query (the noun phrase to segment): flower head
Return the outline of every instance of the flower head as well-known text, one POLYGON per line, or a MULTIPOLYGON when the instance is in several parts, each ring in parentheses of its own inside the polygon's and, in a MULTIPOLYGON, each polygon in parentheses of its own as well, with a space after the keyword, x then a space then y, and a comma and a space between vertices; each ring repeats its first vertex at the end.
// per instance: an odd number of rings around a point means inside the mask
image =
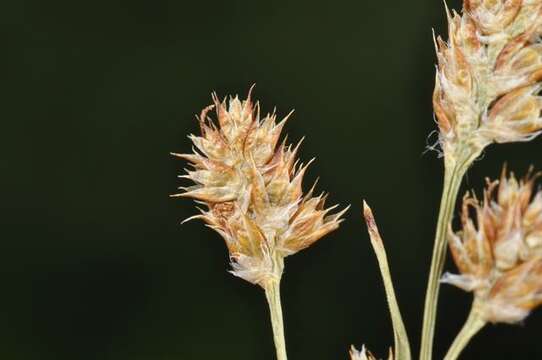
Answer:
POLYGON ((454 260, 461 274, 457 275, 445 274, 443 281, 457 286, 467 291, 472 291, 485 321, 514 323, 523 320, 533 308, 542 303, 542 192, 532 194, 536 177, 530 174, 523 180, 519 181, 512 175, 507 178, 504 172, 499 182, 489 182, 482 201, 469 194, 464 197, 461 221, 463 229, 455 234, 450 228, 449 244, 454 260))
POLYGON ((477 155, 484 147, 493 142, 503 143, 529 140, 538 135, 542 129, 542 120, 540 116, 542 101, 539 93, 542 88, 542 43, 540 39, 542 32, 542 0, 465 0, 463 14, 448 12, 449 39, 446 43, 440 36, 435 40, 438 62, 433 103, 440 131, 440 143, 447 158, 455 161, 464 151, 477 155))
POLYGON ((337 228, 346 209, 338 213, 329 214, 334 207, 325 209, 325 193, 314 197, 312 189, 303 196, 302 181, 308 165, 301 164, 295 159, 299 146, 286 145, 285 141, 279 144, 280 135, 288 116, 278 123, 274 113, 261 118, 259 104, 253 104, 249 93, 247 99, 241 101, 236 97, 221 101, 213 94, 214 104, 204 109, 199 118, 201 136, 189 135, 195 147, 192 154, 172 154, 189 161, 192 168, 182 177, 192 180, 196 185, 183 188, 184 192, 173 196, 190 197, 205 205, 206 209, 200 209, 200 214, 193 217, 202 219, 224 238, 230 254, 233 274, 253 283, 261 285, 268 280, 280 278, 283 266, 283 258, 309 246, 328 233, 337 228), (207 116, 212 108, 216 109, 217 125, 207 116))

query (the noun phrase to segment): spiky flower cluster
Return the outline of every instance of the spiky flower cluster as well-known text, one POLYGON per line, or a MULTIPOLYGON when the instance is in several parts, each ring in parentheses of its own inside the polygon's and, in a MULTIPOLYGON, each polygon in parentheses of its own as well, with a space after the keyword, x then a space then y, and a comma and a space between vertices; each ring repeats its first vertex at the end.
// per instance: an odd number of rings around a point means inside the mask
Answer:
POLYGON ((213 95, 214 104, 204 109, 199 117, 201 136, 190 135, 195 148, 193 154, 173 154, 189 161, 193 169, 183 176, 197 183, 176 196, 190 197, 203 203, 208 209, 200 209, 201 214, 193 217, 202 219, 224 238, 230 254, 233 274, 255 284, 264 285, 267 280, 280 279, 283 268, 283 258, 304 249, 339 226, 344 210, 329 216, 330 208, 324 209, 325 195, 313 196, 313 189, 303 196, 302 189, 303 176, 309 164, 304 165, 295 160, 299 146, 286 145, 285 141, 277 145, 284 125, 288 117, 276 124, 276 114, 269 114, 260 120, 259 103, 253 104, 249 93, 248 98, 242 101, 237 98, 230 98, 228 105, 213 95), (218 126, 207 117, 209 110, 216 108, 218 126))
POLYGON ((542 303, 542 190, 533 196, 533 189, 536 176, 528 175, 524 180, 518 181, 513 174, 507 179, 504 171, 500 181, 489 182, 482 201, 477 200, 473 195, 467 194, 463 200, 462 221, 462 231, 455 233, 450 229, 449 244, 453 257, 461 275, 445 274, 443 281, 457 286, 465 290, 474 292, 475 301, 485 321, 515 323, 524 319, 532 309, 542 303), (475 219, 471 218, 471 213, 475 213, 475 219))
POLYGON ((462 15, 448 12, 449 30, 449 39, 446 43, 439 36, 436 40, 438 63, 433 101, 440 131, 440 143, 445 155, 450 158, 458 158, 465 151, 477 154, 491 142, 506 142, 525 141, 537 136, 542 128, 541 112, 542 102, 538 95, 541 89, 542 69, 542 0, 464 0, 464 7, 462 15))

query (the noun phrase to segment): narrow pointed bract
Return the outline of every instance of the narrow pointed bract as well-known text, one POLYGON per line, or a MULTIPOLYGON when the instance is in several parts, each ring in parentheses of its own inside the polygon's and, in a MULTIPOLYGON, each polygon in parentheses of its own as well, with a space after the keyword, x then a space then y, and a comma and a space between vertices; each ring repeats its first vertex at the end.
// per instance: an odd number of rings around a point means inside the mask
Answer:
POLYGON ((462 231, 455 233, 450 230, 449 243, 454 260, 461 274, 457 275, 445 274, 443 281, 474 293, 477 309, 485 321, 492 322, 516 323, 524 319, 532 309, 542 303, 542 192, 534 193, 534 183, 537 176, 529 175, 519 182, 513 175, 509 177, 503 172, 500 182, 489 182, 482 201, 469 194, 463 199, 462 224, 462 231))
POLYGON ((250 93, 245 101, 236 97, 221 101, 213 94, 213 105, 206 107, 199 117, 201 135, 189 135, 194 145, 194 153, 174 155, 190 162, 191 167, 183 177, 191 180, 196 184, 186 188, 184 192, 173 196, 189 197, 204 203, 207 208, 192 218, 200 218, 223 237, 230 253, 233 274, 255 284, 263 285, 266 281, 280 279, 283 265, 283 258, 304 249, 338 227, 345 210, 332 214, 324 206, 326 195, 313 196, 313 191, 303 196, 302 181, 310 162, 304 165, 296 160, 299 144, 294 147, 283 142, 279 143, 281 132, 288 117, 277 123, 275 113, 260 118, 260 105, 252 102, 250 93), (217 121, 210 120, 209 115, 213 108, 216 112, 217 121))
POLYGON ((363 203, 363 215, 366 222, 372 246, 377 258, 384 286, 393 327, 394 339, 394 350, 390 349, 390 359, 394 358, 397 360, 411 360, 411 351, 408 336, 403 321, 395 293, 385 248, 371 209, 365 201, 363 203))

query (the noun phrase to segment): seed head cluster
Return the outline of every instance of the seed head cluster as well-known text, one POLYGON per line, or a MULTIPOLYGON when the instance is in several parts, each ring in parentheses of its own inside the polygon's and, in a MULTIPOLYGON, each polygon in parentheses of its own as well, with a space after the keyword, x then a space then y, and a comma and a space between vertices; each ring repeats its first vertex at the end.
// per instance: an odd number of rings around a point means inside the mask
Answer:
POLYGON ((182 193, 173 195, 193 198, 205 206, 195 218, 199 218, 223 237, 229 250, 233 274, 255 284, 264 286, 266 281, 280 279, 283 269, 283 258, 293 254, 311 245, 328 233, 338 228, 345 210, 329 215, 335 207, 325 208, 326 195, 313 196, 313 189, 303 196, 302 181, 309 164, 303 165, 296 158, 300 143, 296 146, 287 145, 285 140, 279 144, 282 129, 288 117, 277 123, 275 112, 260 119, 259 103, 253 104, 250 93, 245 101, 236 97, 221 101, 213 94, 214 104, 204 109, 199 118, 201 136, 190 135, 194 147, 193 153, 175 155, 189 161, 192 168, 183 176, 196 184, 183 189, 182 193), (218 122, 214 123, 208 116, 212 109, 216 110, 218 122))
POLYGON ((459 275, 445 274, 442 280, 474 293, 475 301, 485 321, 494 322, 516 323, 524 319, 532 309, 542 303, 542 190, 533 195, 536 176, 530 174, 519 182, 513 174, 506 178, 504 171, 500 181, 489 182, 481 202, 469 193, 464 197, 461 221, 463 229, 455 234, 450 228, 449 244, 453 258, 461 274, 459 275))
POLYGON ((465 0, 462 14, 448 11, 449 33, 448 43, 439 37, 435 40, 438 62, 433 103, 440 131, 440 143, 445 155, 456 158, 463 148, 476 153, 492 142, 502 143, 529 140, 538 135, 542 128, 541 116, 542 102, 540 95, 542 74, 542 0, 465 0))

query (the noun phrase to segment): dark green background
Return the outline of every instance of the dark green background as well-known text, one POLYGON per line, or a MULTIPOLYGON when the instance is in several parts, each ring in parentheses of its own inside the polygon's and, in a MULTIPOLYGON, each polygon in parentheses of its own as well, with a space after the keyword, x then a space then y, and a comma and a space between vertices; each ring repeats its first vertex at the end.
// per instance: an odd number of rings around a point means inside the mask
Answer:
MULTIPOLYGON (((227 253, 220 237, 196 221, 181 226, 179 221, 195 213, 192 201, 167 198, 181 183, 175 178, 186 164, 168 156, 169 151, 188 152, 191 146, 185 135, 198 130, 194 115, 210 102, 210 92, 245 94, 252 83, 265 111, 277 106, 279 115, 297 109, 285 130, 293 142, 306 135, 300 158, 318 157, 307 177, 307 184, 320 176, 319 189, 330 191, 330 201, 353 205, 343 226, 315 246, 287 260, 282 292, 290 359, 346 359, 348 345, 365 343, 380 355, 393 340, 378 268, 359 214, 362 197, 371 203, 387 246, 397 291, 412 342, 418 348, 423 297, 442 182, 442 163, 435 152, 424 153, 426 145, 436 141, 431 105, 435 58, 430 28, 442 34, 446 28, 442 1, 197 1, 2 1, 0 16, 2 34, 1 179, 1 215, 0 358, 12 360, 106 360, 274 359, 272 338, 262 291, 228 274, 227 253)), ((464 354, 464 359, 541 358, 542 313, 538 311, 521 326, 489 326, 464 354)), ((521 175, 531 163, 542 169, 541 138, 530 143, 492 146, 469 172, 465 187, 480 191, 485 176, 497 177, 504 161, 521 175)), ((470 296, 446 285, 442 292, 436 354, 440 358, 465 318, 470 296)), ((449 6, 461 7, 457 0, 449 6)))

